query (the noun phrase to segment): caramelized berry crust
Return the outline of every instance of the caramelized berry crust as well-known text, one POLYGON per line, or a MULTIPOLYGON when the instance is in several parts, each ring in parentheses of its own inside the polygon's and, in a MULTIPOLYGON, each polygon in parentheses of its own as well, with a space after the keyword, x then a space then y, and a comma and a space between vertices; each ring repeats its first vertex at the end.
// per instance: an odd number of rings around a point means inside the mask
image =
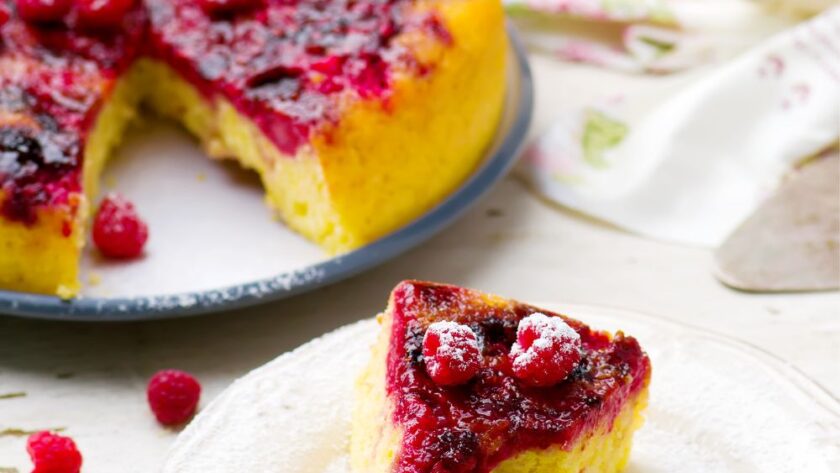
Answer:
POLYGON ((526 450, 571 446, 583 434, 606 420, 611 423, 627 399, 642 390, 650 376, 650 362, 636 340, 619 332, 614 336, 593 330, 579 321, 525 304, 496 300, 464 288, 421 282, 405 282, 395 290, 392 303, 393 317, 391 345, 387 362, 387 389, 390 398, 396 400, 394 421, 405 433, 394 471, 400 473, 456 472, 485 473, 506 459, 526 450), (581 336, 582 356, 574 371, 561 383, 548 387, 535 387, 522 382, 513 373, 509 353, 517 338, 517 327, 522 319, 537 312, 562 318, 581 336), (432 322, 450 321, 469 326, 478 338, 482 353, 481 367, 470 382, 458 386, 441 386, 431 379, 424 368, 423 337, 432 322))
POLYGON ((391 88, 395 69, 419 66, 396 39, 405 31, 424 29, 445 41, 445 32, 441 33, 434 14, 411 14, 412 0, 266 0, 258 2, 239 2, 245 5, 234 10, 224 9, 218 12, 192 0, 148 0, 155 52, 207 94, 222 94, 242 112, 254 120, 279 149, 290 154, 307 141, 312 127, 327 121, 339 119, 336 96, 348 89, 367 99, 386 97, 391 88))
POLYGON ((138 55, 145 29, 145 12, 137 7, 124 17, 122 26, 113 29, 91 30, 73 28, 61 23, 41 23, 25 22, 15 11, 11 1, 1 0, 12 15, 0 28, 0 197, 0 216, 26 224, 35 224, 38 208, 65 205, 75 207, 74 195, 81 192, 81 172, 85 139, 101 106, 118 78, 138 55))
POLYGON ((68 196, 79 193, 85 141, 100 109, 118 79, 140 55, 162 59, 210 99, 221 96, 250 118, 281 151, 291 155, 308 142, 314 129, 340 119, 340 97, 350 93, 362 99, 388 100, 398 71, 422 76, 432 65, 420 64, 398 39, 403 33, 418 32, 445 44, 452 40, 433 12, 412 12, 414 0, 271 0, 220 2, 224 7, 207 8, 207 2, 191 0, 138 0, 119 22, 109 17, 106 27, 75 10, 61 18, 43 22, 23 19, 11 0, 2 0, 5 21, 0 23, 0 216, 32 225, 40 207, 68 204, 68 196))

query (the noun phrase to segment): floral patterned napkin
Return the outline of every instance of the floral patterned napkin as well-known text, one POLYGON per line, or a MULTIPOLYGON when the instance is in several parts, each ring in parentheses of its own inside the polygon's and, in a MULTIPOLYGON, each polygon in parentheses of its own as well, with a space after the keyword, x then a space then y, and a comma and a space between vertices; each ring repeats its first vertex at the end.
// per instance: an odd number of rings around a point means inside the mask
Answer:
MULTIPOLYGON (((838 142, 840 124, 840 6, 807 20, 768 11, 764 5, 744 0, 506 0, 530 46, 538 51, 537 71, 546 70, 539 100, 549 102, 550 117, 537 123, 541 134, 528 151, 520 171, 537 191, 556 202, 653 238, 716 247, 758 204, 796 163, 838 142), (619 32, 620 47, 596 39, 606 29, 619 32), (587 63, 583 66, 559 61, 552 67, 544 66, 549 57, 587 63), (594 32, 584 38, 577 33, 588 28, 594 32), (567 21, 577 22, 571 28, 562 28, 567 21)), ((808 0, 817 11, 824 0, 808 0)))
POLYGON ((676 71, 699 64, 708 59, 715 37, 730 21, 757 6, 803 15, 814 14, 831 6, 835 0, 766 0, 762 1, 722 0, 503 0, 510 14, 518 24, 530 46, 565 60, 583 62, 624 71, 666 73, 676 71))
POLYGON ((509 13, 519 25, 527 42, 532 47, 565 60, 587 63, 629 72, 642 72, 647 71, 666 72, 679 69, 690 63, 683 52, 683 36, 679 31, 681 24, 672 8, 663 0, 505 0, 509 13), (675 55, 681 56, 682 61, 673 61, 675 55))

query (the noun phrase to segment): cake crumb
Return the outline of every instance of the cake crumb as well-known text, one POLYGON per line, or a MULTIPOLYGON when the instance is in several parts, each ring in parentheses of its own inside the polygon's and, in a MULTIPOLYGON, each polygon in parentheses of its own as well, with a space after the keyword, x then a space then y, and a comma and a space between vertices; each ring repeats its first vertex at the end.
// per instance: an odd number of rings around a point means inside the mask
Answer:
POLYGON ((108 190, 112 190, 116 188, 117 184, 117 179, 113 176, 106 176, 104 180, 105 186, 108 190))
POLYGON ((88 285, 91 286, 97 286, 102 283, 102 276, 99 275, 99 273, 90 273, 88 276, 88 285))
POLYGON ((200 182, 205 182, 207 179, 207 175, 204 173, 198 173, 196 176, 197 181, 200 182))
POLYGON ((65 285, 60 285, 57 290, 56 293, 59 298, 64 301, 68 301, 74 298, 77 292, 76 288, 69 287, 65 285))
POLYGON ((101 276, 97 273, 93 272, 88 277, 88 284, 91 286, 97 286, 100 284, 102 280, 101 276))

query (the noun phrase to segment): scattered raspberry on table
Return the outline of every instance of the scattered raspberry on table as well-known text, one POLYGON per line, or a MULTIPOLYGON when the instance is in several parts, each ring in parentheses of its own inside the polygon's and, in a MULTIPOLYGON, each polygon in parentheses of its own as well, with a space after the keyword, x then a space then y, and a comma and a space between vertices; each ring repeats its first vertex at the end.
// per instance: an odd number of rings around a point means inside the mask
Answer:
POLYGON ((179 370, 170 369, 157 372, 150 380, 147 389, 147 398, 152 411, 157 419, 161 424, 169 426, 182 424, 188 421, 195 413, 200 399, 201 387, 197 380, 190 374, 179 370))
POLYGON ((107 257, 125 259, 135 258, 141 255, 148 237, 148 227, 138 214, 132 203, 117 194, 110 194, 103 200, 95 217, 93 227, 93 241, 101 253, 107 257))
POLYGON ((82 457, 74 441, 70 438, 46 431, 42 431, 31 435, 27 442, 27 451, 34 465, 33 473, 79 473, 82 465, 82 457))

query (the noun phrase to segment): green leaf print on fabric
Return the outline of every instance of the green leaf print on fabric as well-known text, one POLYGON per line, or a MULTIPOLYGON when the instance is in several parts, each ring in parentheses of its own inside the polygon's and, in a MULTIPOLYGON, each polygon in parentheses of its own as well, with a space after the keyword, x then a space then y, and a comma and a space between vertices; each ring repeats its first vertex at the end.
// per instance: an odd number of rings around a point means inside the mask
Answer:
POLYGON ((581 141, 584 159, 587 163, 593 167, 600 168, 606 168, 608 164, 604 157, 605 152, 621 143, 629 131, 627 125, 606 115, 602 112, 594 109, 588 109, 585 113, 585 121, 581 141))
POLYGON ((676 25, 678 22, 674 14, 664 0, 601 0, 601 7, 609 16, 613 16, 619 18, 636 17, 636 21, 644 21, 656 24, 669 25, 676 25))

